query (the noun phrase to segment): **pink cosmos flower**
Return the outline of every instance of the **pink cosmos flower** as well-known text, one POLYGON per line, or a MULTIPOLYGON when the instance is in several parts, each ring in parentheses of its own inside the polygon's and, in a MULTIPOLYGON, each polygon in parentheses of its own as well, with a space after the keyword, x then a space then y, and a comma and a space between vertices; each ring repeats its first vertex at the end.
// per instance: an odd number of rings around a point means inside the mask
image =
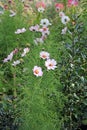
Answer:
POLYGON ((37 66, 34 66, 33 70, 33 74, 38 77, 43 75, 42 68, 37 66))
POLYGON ((61 34, 64 34, 62 35, 66 34, 66 33, 68 29, 66 26, 64 29, 63 28, 61 34))
POLYGON ((64 12, 59 12, 59 17, 63 18, 61 17, 65 16, 64 12))
POLYGON ((57 66, 56 67, 57 63, 54 59, 47 59, 49 60, 45 61, 45 65, 47 68, 47 70, 54 70, 57 66))
POLYGON ((40 58, 45 59, 49 59, 50 55, 48 52, 42 51, 40 53, 40 58))
POLYGON ((78 6, 79 2, 78 0, 68 0, 68 7, 69 7, 73 5, 74 6, 78 6))
POLYGON ((45 10, 46 6, 45 3, 42 1, 40 1, 36 3, 36 8, 38 8, 43 7, 45 10))
POLYGON ((42 33, 42 36, 46 36, 50 34, 49 28, 45 27, 42 28, 38 30, 42 33))
POLYGON ((32 26, 28 29, 31 31, 35 31, 38 32, 39 28, 39 25, 34 25, 36 26, 32 26))
POLYGON ((64 9, 64 5, 61 3, 56 3, 55 5, 56 11, 60 11, 60 10, 64 9))

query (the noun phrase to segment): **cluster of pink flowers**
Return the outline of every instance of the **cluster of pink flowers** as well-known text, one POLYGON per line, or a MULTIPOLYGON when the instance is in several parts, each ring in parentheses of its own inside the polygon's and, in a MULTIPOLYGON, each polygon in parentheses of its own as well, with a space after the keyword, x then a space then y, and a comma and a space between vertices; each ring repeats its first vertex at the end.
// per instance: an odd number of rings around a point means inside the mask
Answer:
MULTIPOLYGON (((18 54, 18 49, 17 48, 15 49, 5 58, 4 57, 3 63, 5 63, 9 61, 12 61, 13 57, 17 52, 18 54)), ((26 47, 28 48, 24 48, 23 50, 23 54, 22 52, 21 57, 24 57, 30 50, 30 48, 26 47)), ((13 61, 12 66, 15 66, 21 63, 20 60, 15 60, 17 61, 13 61)))
POLYGON ((43 35, 39 38, 36 38, 34 41, 36 45, 39 43, 43 43, 44 41, 50 33, 48 26, 51 25, 51 24, 48 19, 44 18, 46 19, 41 19, 40 24, 40 25, 31 26, 29 29, 30 31, 35 32, 39 32, 43 35), (41 26, 41 27, 40 28, 40 26, 41 26))
MULTIPOLYGON (((76 6, 78 6, 79 2, 78 0, 68 0, 67 5, 67 7, 76 6)), ((55 6, 55 8, 57 12, 60 11, 64 10, 64 4, 62 3, 56 3, 55 6)))
MULTIPOLYGON (((50 59, 50 54, 49 53, 45 51, 41 51, 40 54, 40 58, 44 60, 45 60, 45 66, 47 69, 48 70, 53 70, 58 67, 56 66, 57 64, 57 63, 54 59, 50 59)), ((33 74, 38 77, 43 75, 43 73, 42 68, 38 66, 34 66, 33 70, 33 74)))
POLYGON ((74 6, 78 6, 79 2, 78 0, 68 0, 68 7, 74 6))

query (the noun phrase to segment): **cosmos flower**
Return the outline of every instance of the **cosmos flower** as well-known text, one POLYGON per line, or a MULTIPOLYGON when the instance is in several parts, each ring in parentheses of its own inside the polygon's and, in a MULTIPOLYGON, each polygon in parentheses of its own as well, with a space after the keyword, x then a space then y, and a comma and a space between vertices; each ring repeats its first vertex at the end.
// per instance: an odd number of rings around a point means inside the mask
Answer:
POLYGON ((20 64, 20 60, 17 60, 13 62, 12 65, 12 66, 16 66, 16 65, 20 64))
POLYGON ((20 29, 17 29, 17 31, 15 31, 15 34, 20 34, 26 32, 26 29, 24 28, 20 29))
POLYGON ((33 74, 38 77, 43 75, 42 68, 37 66, 34 66, 33 70, 33 74))
POLYGON ((42 13, 46 10, 42 7, 39 7, 38 10, 38 12, 42 13))
POLYGON ((45 59, 49 59, 50 55, 48 52, 42 51, 40 53, 40 58, 45 59))
POLYGON ((5 63, 12 60, 13 56, 13 52, 12 52, 7 56, 8 57, 4 59, 3 62, 5 63))
POLYGON ((44 18, 46 19, 41 19, 40 24, 42 27, 48 27, 50 24, 51 26, 51 24, 48 19, 44 18))
POLYGON ((42 34, 42 36, 46 36, 50 34, 49 28, 45 27, 44 27, 40 29, 39 28, 39 32, 43 33, 42 34))
POLYGON ((56 3, 55 5, 56 11, 60 11, 60 10, 64 9, 64 5, 61 3, 56 3))
POLYGON ((61 22, 66 25, 70 20, 71 19, 67 16, 63 16, 62 18, 61 16, 61 22))
POLYGON ((39 43, 43 43, 44 42, 43 37, 39 38, 36 38, 34 41, 37 46, 38 44, 39 43))
POLYGON ((38 24, 34 26, 32 26, 28 29, 31 31, 35 31, 38 32, 39 28, 39 25, 38 24))
POLYGON ((64 12, 59 12, 59 17, 63 18, 61 17, 65 16, 64 12))
POLYGON ((21 57, 24 57, 30 50, 30 48, 26 47, 28 48, 24 48, 24 50, 22 51, 24 51, 21 55, 21 57))
POLYGON ((47 70, 53 70, 58 67, 56 66, 57 64, 57 62, 53 59, 47 59, 49 60, 45 61, 45 65, 47 68, 47 70))
POLYGON ((10 10, 10 15, 8 16, 12 17, 16 15, 16 13, 12 10, 10 10))
POLYGON ((13 51, 13 55, 14 54, 18 53, 18 49, 16 47, 13 51))
POLYGON ((61 34, 66 34, 67 31, 67 27, 66 27, 63 29, 62 30, 61 34))

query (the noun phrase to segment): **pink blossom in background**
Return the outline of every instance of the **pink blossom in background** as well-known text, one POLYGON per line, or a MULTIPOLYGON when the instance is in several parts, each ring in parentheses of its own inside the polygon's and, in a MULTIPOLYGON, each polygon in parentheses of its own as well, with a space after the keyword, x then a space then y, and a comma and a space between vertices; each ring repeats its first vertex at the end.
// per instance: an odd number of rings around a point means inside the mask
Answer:
POLYGON ((33 70, 33 74, 38 77, 43 75, 42 68, 37 66, 34 66, 33 70))
POLYGON ((61 3, 56 3, 55 5, 56 11, 58 11, 64 9, 64 5, 61 3))
POLYGON ((68 0, 68 7, 69 7, 73 5, 74 6, 78 6, 79 2, 78 0, 68 0))
POLYGON ((36 8, 44 7, 43 8, 45 9, 46 8, 46 4, 42 1, 40 1, 36 3, 36 8))

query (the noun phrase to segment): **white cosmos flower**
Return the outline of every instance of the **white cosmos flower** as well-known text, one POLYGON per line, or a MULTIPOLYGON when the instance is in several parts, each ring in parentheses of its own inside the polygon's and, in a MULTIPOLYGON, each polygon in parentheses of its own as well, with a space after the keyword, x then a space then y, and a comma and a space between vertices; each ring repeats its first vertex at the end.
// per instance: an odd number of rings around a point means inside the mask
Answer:
POLYGON ((61 16, 61 22, 66 25, 70 20, 71 19, 67 16, 63 16, 62 18, 61 16))
POLYGON ((42 51, 40 53, 40 58, 45 59, 49 59, 50 55, 48 52, 42 51))
POLYGON ((65 16, 64 12, 59 12, 59 16, 61 17, 65 16))
POLYGON ((45 61, 45 65, 47 68, 47 70, 54 70, 57 66, 56 67, 57 63, 54 59, 47 59, 49 60, 45 61))
POLYGON ((38 44, 39 43, 44 43, 44 41, 42 37, 40 38, 36 38, 34 41, 37 46, 38 44))
POLYGON ((13 52, 12 52, 7 56, 8 57, 4 59, 3 62, 5 63, 12 60, 13 56, 13 52))
POLYGON ((20 64, 20 60, 17 60, 13 62, 12 65, 12 66, 16 66, 16 65, 20 64))
POLYGON ((28 48, 24 48, 24 50, 22 51, 24 51, 21 55, 21 57, 24 57, 30 50, 30 48, 26 47, 28 48))
POLYGON ((38 77, 43 75, 42 68, 37 66, 34 66, 33 70, 33 74, 38 77))
POLYGON ((41 19, 40 24, 42 27, 48 27, 50 24, 51 26, 51 24, 48 19, 41 19))
POLYGON ((14 34, 18 34, 23 33, 27 30, 24 28, 20 29, 16 29, 18 30, 14 32, 16 33, 14 34))
POLYGON ((63 29, 62 30, 61 34, 66 34, 67 31, 67 27, 66 27, 63 29))
POLYGON ((43 7, 39 7, 38 10, 38 12, 43 13, 45 9, 43 7))

